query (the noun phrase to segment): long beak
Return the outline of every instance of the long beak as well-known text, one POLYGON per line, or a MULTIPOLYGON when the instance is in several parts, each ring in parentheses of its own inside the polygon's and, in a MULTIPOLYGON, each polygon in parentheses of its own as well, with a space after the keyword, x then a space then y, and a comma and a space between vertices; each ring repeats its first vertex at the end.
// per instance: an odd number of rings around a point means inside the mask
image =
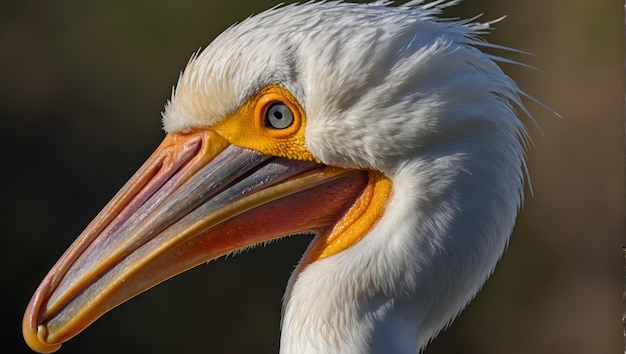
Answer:
POLYGON ((23 332, 26 342, 34 350, 44 353, 56 351, 63 342, 73 337, 110 309, 157 284, 197 265, 247 246, 292 234, 306 232, 325 233, 351 206, 368 184, 368 174, 361 171, 334 168, 310 162, 296 161, 267 156, 231 145, 217 134, 208 131, 186 134, 168 134, 155 152, 77 239, 55 265, 44 279, 31 300, 23 319, 23 332))

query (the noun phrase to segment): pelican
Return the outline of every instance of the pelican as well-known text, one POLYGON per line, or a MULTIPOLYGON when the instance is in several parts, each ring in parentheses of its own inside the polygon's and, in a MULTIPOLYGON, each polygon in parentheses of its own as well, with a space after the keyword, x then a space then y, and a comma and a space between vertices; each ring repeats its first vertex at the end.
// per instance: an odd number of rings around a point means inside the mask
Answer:
POLYGON ((283 302, 280 353, 419 353, 475 296, 503 254, 522 203, 528 133, 517 113, 526 111, 520 98, 526 96, 497 64, 512 61, 482 52, 483 47, 502 48, 485 42, 478 36, 489 31, 491 23, 438 18, 444 8, 459 1, 413 2, 394 7, 385 1, 365 5, 332 1, 274 7, 230 27, 201 52, 192 56, 163 112, 164 141, 81 234, 48 273, 30 301, 23 319, 23 335, 32 350, 51 353, 110 309, 157 284, 195 266, 236 251, 291 235, 306 233, 315 235, 289 280, 283 302))

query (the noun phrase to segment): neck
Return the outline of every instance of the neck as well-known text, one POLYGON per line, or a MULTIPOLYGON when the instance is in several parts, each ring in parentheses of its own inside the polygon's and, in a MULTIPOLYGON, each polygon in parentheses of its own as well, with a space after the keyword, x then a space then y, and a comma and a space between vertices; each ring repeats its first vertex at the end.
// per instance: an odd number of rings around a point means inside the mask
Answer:
POLYGON ((291 288, 285 306, 282 327, 281 354, 305 353, 417 353, 423 344, 416 337, 419 315, 408 298, 402 299, 392 296, 379 289, 380 293, 371 293, 372 288, 366 285, 370 280, 356 276, 364 271, 349 258, 355 256, 346 250, 340 254, 314 262, 296 275, 297 279, 291 288))
POLYGON ((461 152, 437 151, 437 147, 417 153, 418 157, 388 173, 395 191, 387 204, 385 213, 364 239, 343 252, 296 269, 286 293, 280 353, 321 353, 330 352, 353 353, 418 353, 421 348, 455 317, 480 288, 495 266, 505 247, 512 228, 520 200, 521 176, 520 161, 509 158, 510 150, 485 148, 481 143, 488 139, 501 146, 497 133, 490 131, 469 137, 460 146, 461 152), (503 167, 497 171, 489 167, 494 165, 503 167), (486 160, 478 164, 479 156, 486 160))

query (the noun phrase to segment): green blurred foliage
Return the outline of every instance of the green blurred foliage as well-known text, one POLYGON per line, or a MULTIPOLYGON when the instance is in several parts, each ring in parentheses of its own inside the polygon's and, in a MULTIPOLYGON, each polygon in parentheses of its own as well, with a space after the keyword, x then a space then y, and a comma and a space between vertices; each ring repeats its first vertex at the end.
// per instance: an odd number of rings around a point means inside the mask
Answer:
MULTIPOLYGON (((2 321, 5 353, 30 353, 20 335, 21 316, 35 287, 74 238, 163 138, 159 114, 188 58, 228 26, 277 3, 270 1, 44 1, 3 2, 0 6, 0 119, 6 133, 0 141, 3 153, 1 218, 3 227, 1 255, 3 299, 2 321)), ((506 54, 541 69, 543 73, 508 65, 503 65, 522 88, 564 116, 560 119, 539 105, 529 102, 529 107, 543 134, 527 119, 535 144, 528 157, 534 196, 528 196, 507 254, 479 296, 450 328, 434 341, 425 353, 607 353, 621 350, 622 272, 621 250, 623 230, 623 134, 624 30, 623 3, 616 1, 556 0, 552 1, 468 0, 446 12, 449 17, 470 17, 483 13, 482 21, 509 16, 487 40, 537 55, 506 54)), ((63 346, 60 353, 202 353, 275 353, 278 347, 281 298, 287 279, 310 239, 295 237, 226 260, 217 260, 171 280, 117 308, 63 346)))

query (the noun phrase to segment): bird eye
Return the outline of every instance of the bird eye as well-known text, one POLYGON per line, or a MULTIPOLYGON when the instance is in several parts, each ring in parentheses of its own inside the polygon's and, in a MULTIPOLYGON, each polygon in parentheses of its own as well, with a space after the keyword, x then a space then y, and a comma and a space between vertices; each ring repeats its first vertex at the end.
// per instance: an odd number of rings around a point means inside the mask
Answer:
POLYGON ((265 125, 277 129, 284 129, 292 125, 294 121, 294 116, 292 112, 287 105, 281 102, 275 102, 270 105, 267 110, 265 114, 265 125))

